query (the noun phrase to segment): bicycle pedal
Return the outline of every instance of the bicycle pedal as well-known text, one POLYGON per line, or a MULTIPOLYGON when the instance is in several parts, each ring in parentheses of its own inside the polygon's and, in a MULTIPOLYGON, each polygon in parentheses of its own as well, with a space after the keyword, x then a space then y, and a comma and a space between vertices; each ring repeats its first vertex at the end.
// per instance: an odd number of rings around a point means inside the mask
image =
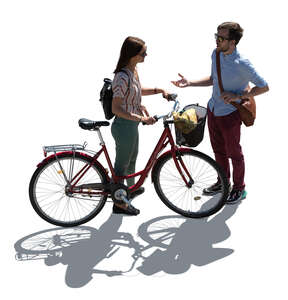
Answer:
POLYGON ((125 202, 127 204, 129 205, 127 206, 131 206, 131 202, 132 200, 133 199, 129 200, 124 196, 121 196, 121 200, 125 202))

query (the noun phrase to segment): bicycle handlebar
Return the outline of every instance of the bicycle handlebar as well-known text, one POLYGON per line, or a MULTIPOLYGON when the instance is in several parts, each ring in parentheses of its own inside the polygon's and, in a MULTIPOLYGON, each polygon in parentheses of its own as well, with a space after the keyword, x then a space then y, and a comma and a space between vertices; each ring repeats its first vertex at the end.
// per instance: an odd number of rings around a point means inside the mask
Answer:
MULTIPOLYGON (((177 100, 177 96, 179 96, 176 94, 169 94, 168 97, 168 101, 173 101, 175 102, 173 107, 172 111, 171 111, 167 114, 159 116, 157 115, 153 116, 153 117, 156 121, 156 122, 160 119, 164 119, 164 118, 166 119, 171 117, 173 112, 175 112, 179 110, 180 104, 179 100, 177 100)), ((142 122, 143 125, 147 125, 146 123, 142 122)))
POLYGON ((166 119, 171 117, 173 112, 175 112, 179 110, 180 104, 179 100, 175 99, 177 98, 177 94, 171 94, 171 101, 174 101, 175 102, 172 110, 168 113, 164 115, 158 116, 154 116, 158 119, 156 120, 162 119, 166 119))

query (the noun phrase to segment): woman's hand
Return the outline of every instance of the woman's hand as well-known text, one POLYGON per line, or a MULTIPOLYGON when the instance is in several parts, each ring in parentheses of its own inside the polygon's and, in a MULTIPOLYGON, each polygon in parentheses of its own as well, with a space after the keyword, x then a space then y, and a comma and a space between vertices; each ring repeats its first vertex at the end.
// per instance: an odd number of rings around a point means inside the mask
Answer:
POLYGON ((151 118, 145 106, 143 105, 141 105, 140 108, 143 115, 141 118, 141 121, 149 125, 151 125, 155 123, 156 121, 152 116, 151 118))
POLYGON ((167 91, 163 90, 161 91, 163 98, 167 99, 168 102, 169 100, 168 101, 169 93, 167 91))
POLYGON ((171 83, 172 83, 176 86, 180 88, 188 87, 189 86, 189 82, 184 76, 179 73, 178 74, 181 78, 180 80, 176 81, 171 81, 171 83))
POLYGON ((140 109, 142 113, 142 115, 149 117, 150 116, 145 106, 143 104, 142 106, 141 104, 140 109))
POLYGON ((164 98, 168 101, 173 101, 170 97, 170 95, 173 95, 169 93, 165 90, 161 89, 160 91, 162 94, 163 98, 164 98))
POLYGON ((155 123, 157 121, 152 117, 143 117, 142 116, 141 121, 149 125, 151 125, 155 123))

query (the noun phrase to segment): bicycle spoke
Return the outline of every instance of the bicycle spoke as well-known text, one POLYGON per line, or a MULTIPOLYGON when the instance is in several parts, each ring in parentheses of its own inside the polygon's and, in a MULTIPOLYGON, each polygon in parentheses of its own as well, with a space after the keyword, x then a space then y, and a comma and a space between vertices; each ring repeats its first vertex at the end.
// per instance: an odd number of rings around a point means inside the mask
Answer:
POLYGON ((192 179, 191 186, 187 186, 179 172, 171 155, 165 159, 162 159, 163 162, 158 171, 158 181, 155 182, 155 187, 158 194, 165 204, 174 210, 184 215, 193 216, 204 214, 215 207, 215 209, 224 203, 224 190, 220 192, 218 196, 204 193, 204 189, 209 187, 218 181, 218 178, 221 177, 215 166, 216 162, 210 162, 211 159, 201 153, 194 156, 195 152, 191 151, 192 152, 184 152, 181 156, 183 164, 179 163, 180 168, 186 180, 190 183, 188 172, 192 179), (187 170, 186 172, 184 169, 184 165, 187 170))
MULTIPOLYGON (((69 195, 68 191, 66 187, 67 184, 62 173, 68 174, 68 180, 71 181, 76 175, 81 176, 79 173, 86 166, 88 166, 88 162, 77 157, 69 156, 71 157, 64 158, 58 157, 58 161, 51 161, 51 163, 44 167, 42 171, 38 176, 34 184, 35 188, 33 194, 33 199, 37 199, 36 204, 41 213, 50 219, 66 223, 73 223, 88 217, 96 211, 103 205, 103 199, 107 199, 107 195, 100 195, 89 194, 87 197, 75 194, 69 195), (58 167, 60 162, 62 170, 58 167)), ((80 180, 78 184, 101 183, 103 179, 98 171, 98 169, 91 166, 80 180)))

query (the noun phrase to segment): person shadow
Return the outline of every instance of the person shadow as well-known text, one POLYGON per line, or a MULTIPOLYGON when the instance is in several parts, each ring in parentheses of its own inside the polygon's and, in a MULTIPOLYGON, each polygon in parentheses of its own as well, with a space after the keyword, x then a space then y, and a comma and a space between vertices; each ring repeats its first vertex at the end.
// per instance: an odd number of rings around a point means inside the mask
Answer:
POLYGON ((231 231, 225 222, 234 215, 239 205, 226 205, 217 215, 199 219, 189 219, 178 216, 172 216, 156 218, 150 221, 141 225, 138 232, 141 238, 151 243, 154 233, 158 238, 153 239, 155 244, 165 246, 165 251, 159 249, 155 250, 152 254, 143 261, 142 265, 137 268, 142 274, 148 275, 152 275, 158 272, 163 271, 169 274, 180 274, 189 270, 192 265, 199 266, 203 266, 225 257, 233 253, 234 249, 224 248, 217 248, 212 245, 225 241, 231 235, 231 231), (178 217, 178 222, 182 219, 182 224, 176 230, 171 231, 173 224, 169 225, 169 218, 172 224, 178 217), (153 224, 158 224, 154 231, 153 224), (165 223, 165 226, 161 226, 161 222, 165 223), (148 225, 152 225, 150 231, 148 225))
MULTIPOLYGON (((92 280, 94 274, 103 274, 110 277, 115 276, 122 275, 122 271, 112 270, 106 270, 96 269, 95 266, 105 259, 111 257, 116 253, 114 239, 126 241, 122 243, 125 246, 131 242, 133 244, 134 240, 131 234, 124 232, 119 232, 119 229, 122 223, 123 216, 119 215, 111 214, 107 221, 97 230, 94 228, 88 227, 91 234, 89 239, 84 240, 71 247, 63 248, 61 258, 53 258, 56 262, 67 266, 65 277, 65 282, 69 287, 76 288, 82 287, 92 280)), ((45 261, 46 265, 51 265, 51 263, 45 261)))

